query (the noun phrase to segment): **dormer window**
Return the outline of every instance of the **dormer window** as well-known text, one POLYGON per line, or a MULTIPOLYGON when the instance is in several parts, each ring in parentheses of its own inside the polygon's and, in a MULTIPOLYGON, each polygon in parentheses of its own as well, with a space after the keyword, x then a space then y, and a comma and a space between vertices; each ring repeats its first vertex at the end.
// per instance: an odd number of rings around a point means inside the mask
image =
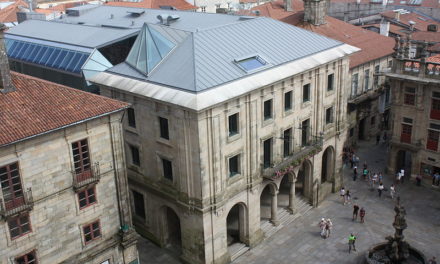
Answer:
POLYGON ((251 57, 236 59, 234 61, 240 68, 247 72, 253 71, 259 68, 266 66, 268 63, 259 56, 253 56, 251 57))

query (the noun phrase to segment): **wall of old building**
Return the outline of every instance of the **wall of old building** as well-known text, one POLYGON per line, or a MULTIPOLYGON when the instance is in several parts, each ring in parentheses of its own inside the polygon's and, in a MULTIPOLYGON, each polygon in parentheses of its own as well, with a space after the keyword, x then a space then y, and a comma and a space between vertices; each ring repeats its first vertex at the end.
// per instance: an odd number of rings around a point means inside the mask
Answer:
MULTIPOLYGON (((0 166, 18 162, 23 188, 27 190, 31 187, 34 204, 29 213, 32 232, 11 240, 8 225, 5 219, 0 219, 0 263, 13 263, 15 258, 35 249, 39 263, 78 263, 100 263, 108 259, 115 263, 129 263, 137 258, 136 245, 126 248, 124 257, 117 236, 121 225, 118 204, 129 209, 127 202, 118 201, 116 190, 116 175, 124 180, 125 176, 124 152, 121 147, 122 133, 120 120, 123 114, 119 112, 110 116, 106 116, 20 142, 0 149, 0 166), (86 138, 88 140, 91 162, 99 162, 100 179, 96 186, 96 196, 98 202, 79 210, 78 198, 72 185, 73 160, 71 147, 71 143, 86 138), (102 237, 85 245, 82 232, 82 226, 98 219, 100 221, 102 237)), ((126 224, 131 225, 130 211, 125 211, 124 220, 126 224)), ((124 187, 119 186, 122 194, 126 197, 127 193, 123 191, 124 187)))

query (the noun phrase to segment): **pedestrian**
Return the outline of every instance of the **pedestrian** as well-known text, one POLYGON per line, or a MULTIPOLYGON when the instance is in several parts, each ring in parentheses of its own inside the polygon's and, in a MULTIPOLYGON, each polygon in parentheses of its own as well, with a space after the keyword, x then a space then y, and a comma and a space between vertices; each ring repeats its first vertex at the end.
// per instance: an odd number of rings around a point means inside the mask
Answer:
POLYGON ((353 155, 351 152, 349 155, 349 160, 351 167, 352 169, 354 165, 353 157, 353 155))
POLYGON ((325 234, 327 239, 329 237, 331 232, 332 226, 333 225, 330 219, 327 219, 326 223, 326 227, 325 228, 326 232, 325 234))
POLYGON ((375 184, 378 182, 378 177, 377 173, 375 173, 372 178, 372 188, 374 189, 375 184))
POLYGON ((366 212, 364 208, 362 207, 360 210, 360 214, 359 212, 360 216, 360 222, 363 223, 364 223, 364 219, 365 215, 366 212))
POLYGON ((367 169, 367 164, 366 160, 363 164, 363 168, 364 170, 367 169))
POLYGON ((422 178, 420 174, 417 174, 416 179, 416 184, 417 186, 421 186, 421 184, 422 178))
POLYGON ((383 176, 381 172, 379 172, 378 177, 379 182, 383 182, 383 176))
POLYGON ((436 172, 435 175, 435 185, 438 186, 440 185, 440 173, 436 172))
POLYGON ((400 181, 401 177, 400 172, 399 170, 396 174, 396 178, 395 182, 396 180, 396 185, 398 185, 400 181))
POLYGON ((350 191, 348 189, 345 194, 344 206, 345 204, 349 204, 351 199, 350 191))
POLYGON ((353 249, 353 251, 356 251, 355 244, 356 238, 357 237, 352 234, 354 233, 351 233, 348 239, 349 249, 349 253, 351 253, 351 249, 353 249))
POLYGON ((356 181, 357 177, 357 165, 354 165, 353 172, 353 181, 356 181))
POLYGON ((434 255, 429 261, 428 259, 428 264, 437 264, 436 259, 436 258, 434 255))
POLYGON ((344 187, 342 187, 340 191, 340 195, 343 203, 345 206, 345 194, 346 192, 344 187))
POLYGON ((367 168, 364 168, 363 173, 363 179, 366 180, 367 178, 367 176, 369 172, 367 168))
POLYGON ((388 132, 384 131, 383 138, 384 143, 386 143, 387 139, 387 133, 388 132))
POLYGON ((390 187, 390 193, 391 199, 394 199, 395 191, 396 193, 395 188, 394 184, 393 183, 390 187))
POLYGON ((318 225, 319 226, 321 231, 320 234, 322 238, 325 238, 326 230, 326 223, 327 225, 325 218, 322 218, 318 225))
POLYGON ((400 181, 403 185, 404 181, 405 173, 404 169, 401 169, 400 172, 400 181))
POLYGON ((435 186, 436 180, 436 174, 438 173, 434 173, 433 175, 432 173, 432 186, 435 186))
POLYGON ((379 132, 376 136, 376 144, 377 146, 380 142, 380 134, 379 132))
POLYGON ((358 220, 357 219, 359 208, 359 206, 355 203, 353 206, 353 214, 352 221, 358 220))
POLYGON ((384 189, 384 187, 382 183, 383 182, 380 182, 378 188, 378 194, 380 198, 382 194, 382 193, 384 189))

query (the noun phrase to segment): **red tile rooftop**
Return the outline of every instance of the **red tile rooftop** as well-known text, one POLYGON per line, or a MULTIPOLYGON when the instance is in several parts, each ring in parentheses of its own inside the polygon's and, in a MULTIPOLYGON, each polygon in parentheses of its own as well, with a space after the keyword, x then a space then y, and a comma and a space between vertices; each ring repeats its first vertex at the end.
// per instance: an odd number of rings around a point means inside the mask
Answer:
POLYGON ((42 134, 81 122, 125 109, 129 104, 108 98, 78 90, 26 75, 11 71, 12 81, 17 90, 4 94, 0 92, 0 121, 2 133, 0 133, 0 146, 8 145, 21 140, 42 134))
POLYGON ((184 0, 144 0, 140 2, 129 2, 121 1, 109 2, 105 4, 107 5, 114 6, 129 7, 144 8, 159 9, 161 5, 162 6, 171 6, 177 9, 178 10, 195 10, 198 8, 197 7, 189 3, 184 0))
MULTIPOLYGON (((428 18, 425 16, 419 14, 413 13, 407 13, 405 14, 400 14, 399 18, 399 22, 404 24, 408 26, 410 25, 409 21, 411 21, 415 22, 414 28, 417 30, 423 31, 427 31, 427 27, 432 24, 437 25, 440 29, 440 23, 428 18)), ((396 12, 392 11, 388 11, 381 13, 381 15, 390 19, 395 19, 396 15, 396 12)))

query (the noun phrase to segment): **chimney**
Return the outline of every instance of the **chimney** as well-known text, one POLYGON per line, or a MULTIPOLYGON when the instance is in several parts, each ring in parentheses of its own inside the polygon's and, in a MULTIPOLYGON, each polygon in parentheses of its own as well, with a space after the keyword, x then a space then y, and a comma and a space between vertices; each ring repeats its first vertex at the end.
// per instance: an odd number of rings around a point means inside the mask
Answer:
POLYGON ((292 5, 292 0, 284 0, 284 10, 290 12, 294 11, 293 10, 292 5))
POLYGON ((400 21, 400 11, 398 10, 396 11, 395 12, 395 19, 396 21, 400 21))
POLYGON ((12 82, 11 78, 9 65, 5 47, 4 40, 4 31, 6 30, 6 26, 4 24, 0 23, 0 80, 0 92, 4 94, 15 91, 15 87, 12 82))
POLYGON ((409 22, 410 26, 410 30, 411 32, 414 31, 414 27, 416 23, 417 22, 415 22, 411 20, 409 22))
POLYGON ((304 21, 312 24, 317 26, 326 23, 325 18, 329 4, 329 0, 304 0, 304 21))
POLYGON ((380 23, 380 34, 385 36, 389 36, 390 22, 386 21, 383 18, 380 23))

